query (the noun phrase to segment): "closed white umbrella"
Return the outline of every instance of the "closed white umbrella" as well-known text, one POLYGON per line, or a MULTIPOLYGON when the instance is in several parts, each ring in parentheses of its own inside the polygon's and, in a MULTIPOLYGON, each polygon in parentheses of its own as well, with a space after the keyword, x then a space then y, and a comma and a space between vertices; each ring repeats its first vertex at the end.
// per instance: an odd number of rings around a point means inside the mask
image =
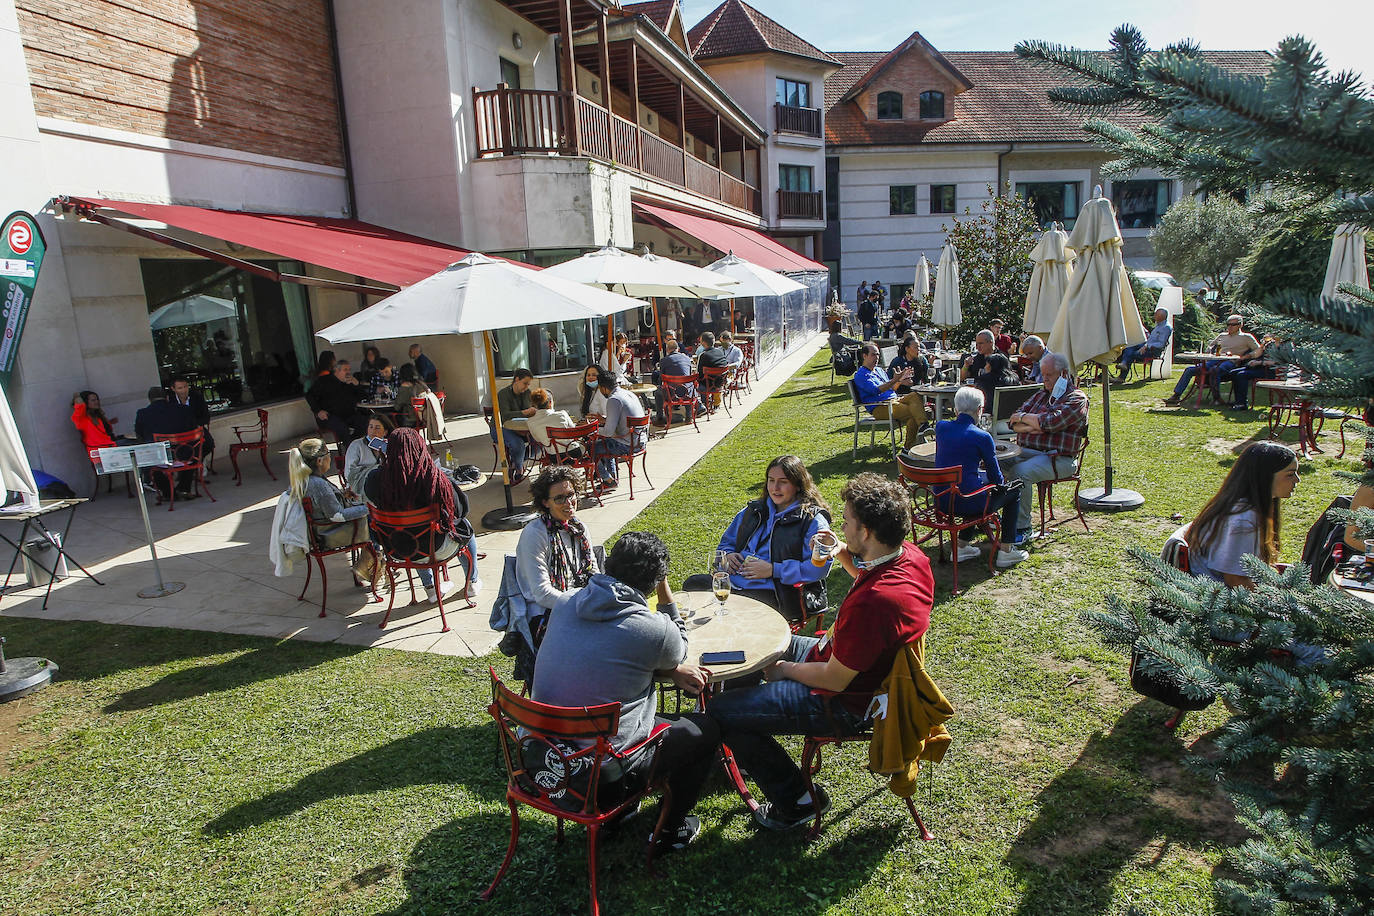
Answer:
POLYGON ((1366 289, 1371 288, 1366 259, 1366 243, 1364 230, 1351 224, 1338 226, 1334 234, 1332 248, 1329 258, 1322 293, 1322 297, 1332 297, 1338 294, 1337 286, 1343 283, 1366 289))
POLYGON ((207 323, 218 320, 237 317, 237 308, 234 302, 222 298, 197 294, 167 304, 157 309, 149 315, 149 325, 152 330, 156 330, 207 323))
MULTIPOLYGON (((1122 239, 1110 201, 1098 195, 1085 204, 1067 244, 1078 254, 1078 261, 1047 344, 1052 352, 1065 354, 1073 368, 1090 360, 1109 365, 1125 346, 1143 343, 1146 336, 1122 258, 1122 239)), ((1102 369, 1105 466, 1105 487, 1082 490, 1078 500, 1084 508, 1118 509, 1139 507, 1145 501, 1138 492, 1114 488, 1111 444, 1109 371, 1102 369)))
POLYGON ((956 251, 952 242, 946 242, 939 261, 932 310, 932 324, 943 329, 953 328, 962 324, 963 319, 960 301, 959 265, 956 251))
POLYGON ((624 296, 551 276, 548 270, 540 271, 473 253, 447 268, 317 333, 331 343, 355 342, 460 333, 483 332, 497 443, 506 491, 506 510, 497 509, 482 518, 487 528, 521 528, 534 514, 528 511, 518 512, 513 507, 496 382, 491 331, 548 322, 601 318, 642 305, 624 296))
POLYGON ((922 254, 916 268, 913 295, 917 300, 923 300, 930 296, 930 264, 926 257, 922 254))
POLYGON ((1047 335, 1052 330, 1067 289, 1073 269, 1072 262, 1075 256, 1068 244, 1069 236, 1056 224, 1044 233, 1029 256, 1034 263, 1026 300, 1023 328, 1026 334, 1047 335))
POLYGON ((21 501, 5 508, 11 512, 36 510, 39 505, 38 489, 6 395, 0 390, 0 479, 6 492, 19 493, 21 501))

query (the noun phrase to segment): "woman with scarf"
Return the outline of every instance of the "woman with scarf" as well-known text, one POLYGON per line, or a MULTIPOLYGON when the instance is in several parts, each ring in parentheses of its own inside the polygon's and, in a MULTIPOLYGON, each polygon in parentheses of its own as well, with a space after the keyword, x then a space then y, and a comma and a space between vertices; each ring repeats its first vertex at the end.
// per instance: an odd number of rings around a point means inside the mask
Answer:
POLYGON ((582 523, 576 516, 577 491, 575 471, 563 465, 542 469, 530 484, 532 501, 540 514, 523 528, 515 554, 517 581, 523 598, 545 610, 536 616, 545 616, 559 600, 570 595, 584 586, 593 574, 601 571, 582 523))
MULTIPOLYGON (((468 552, 462 560, 468 579, 467 599, 475 597, 482 586, 475 567, 477 549, 473 529, 466 517, 468 506, 466 495, 440 469, 420 431, 402 426, 387 433, 385 454, 380 467, 368 474, 363 485, 368 502, 384 511, 400 511, 438 506, 442 539, 434 548, 434 558, 441 561, 451 559, 465 546, 468 552)), ((435 584, 430 570, 418 570, 421 581, 432 600, 435 584)), ((446 598, 456 588, 456 583, 450 578, 440 586, 440 594, 446 598)))

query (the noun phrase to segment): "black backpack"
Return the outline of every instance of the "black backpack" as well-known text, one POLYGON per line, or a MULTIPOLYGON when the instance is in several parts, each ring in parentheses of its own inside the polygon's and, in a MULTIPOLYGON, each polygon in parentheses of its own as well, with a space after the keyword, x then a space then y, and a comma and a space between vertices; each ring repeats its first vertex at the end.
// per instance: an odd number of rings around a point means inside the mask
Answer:
POLYGON ((832 363, 835 375, 842 377, 850 377, 855 373, 857 366, 854 352, 847 348, 833 354, 832 363))
POLYGON ((1336 496, 1319 519, 1308 531, 1300 559, 1310 567, 1310 579, 1313 584, 1320 584, 1326 581, 1335 567, 1334 548, 1344 540, 1346 524, 1331 517, 1332 510, 1348 510, 1352 502, 1352 496, 1336 496))

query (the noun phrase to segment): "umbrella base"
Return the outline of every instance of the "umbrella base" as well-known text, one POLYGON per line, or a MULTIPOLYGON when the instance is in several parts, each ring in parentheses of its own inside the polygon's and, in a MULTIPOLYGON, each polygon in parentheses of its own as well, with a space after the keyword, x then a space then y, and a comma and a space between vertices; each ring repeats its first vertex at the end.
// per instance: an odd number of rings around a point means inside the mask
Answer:
POLYGON ((528 505, 509 508, 503 506, 485 513, 482 517, 482 524, 484 528, 491 530, 518 530, 539 516, 533 507, 528 505))
POLYGON ((5 671, 0 673, 0 702, 16 699, 36 691, 49 684, 53 674, 57 669, 57 665, 46 659, 34 657, 23 657, 15 659, 5 659, 5 671))
POLYGON ((1144 497, 1137 492, 1129 489, 1115 488, 1108 494, 1104 488, 1096 487, 1082 490, 1077 498, 1080 509, 1098 511, 1117 511, 1138 508, 1144 504, 1144 497))

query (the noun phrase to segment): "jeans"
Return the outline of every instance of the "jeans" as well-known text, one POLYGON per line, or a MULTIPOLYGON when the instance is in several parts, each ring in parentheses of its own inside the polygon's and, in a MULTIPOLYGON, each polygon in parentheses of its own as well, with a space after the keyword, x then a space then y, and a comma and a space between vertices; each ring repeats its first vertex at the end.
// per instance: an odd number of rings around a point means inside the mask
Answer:
POLYGON ((1229 380, 1232 384, 1232 390, 1233 402, 1238 406, 1248 406, 1251 381, 1257 379, 1275 379, 1275 368, 1267 366, 1253 367, 1243 366, 1232 370, 1224 377, 1223 381, 1229 380))
MULTIPOLYGON (((517 476, 522 473, 528 446, 527 440, 522 436, 503 426, 502 431, 508 457, 508 461, 512 474, 517 476)), ((495 442, 495 426, 491 425, 489 429, 489 434, 493 442, 495 442)))
MULTIPOLYGON (((1219 400, 1220 381, 1221 377, 1235 367, 1235 360, 1210 360, 1204 363, 1212 378, 1212 390, 1215 397, 1219 400)), ((1176 385, 1173 393, 1175 398, 1180 398, 1199 371, 1198 366, 1193 365, 1186 368, 1176 385)))
POLYGON ((960 518, 978 517, 996 511, 1001 511, 1001 541, 1009 543, 1016 530, 1016 523, 1019 510, 1022 491, 1026 489, 1021 480, 1010 480, 1003 490, 975 497, 960 496, 951 511, 949 493, 941 494, 938 504, 941 511, 948 512, 960 518))
POLYGON ((617 478, 615 456, 627 455, 634 451, 635 447, 622 442, 614 438, 596 438, 594 442, 594 456, 597 460, 597 469, 598 477, 604 482, 609 483, 617 478))
MULTIPOLYGON (((770 801, 786 806, 794 805, 807 789, 799 767, 773 736, 784 735, 842 736, 856 734, 864 730, 866 723, 836 701, 827 712, 827 698, 813 693, 812 688, 791 680, 779 680, 752 687, 726 691, 709 699, 706 712, 719 725, 722 742, 730 748, 738 764, 743 767, 770 801)), ((794 635, 783 660, 801 662, 819 641, 815 638, 794 635)))
POLYGON ((1134 362, 1144 362, 1149 359, 1157 358, 1161 351, 1153 347, 1147 347, 1145 343, 1127 347, 1123 350, 1117 364, 1123 371, 1134 362))
POLYGON ((1022 446, 1022 455, 1008 471, 1008 477, 1020 480, 1023 484, 1020 491, 1019 509, 1016 530, 1029 530, 1031 526, 1031 516, 1032 504, 1036 489, 1032 484, 1056 478, 1055 465, 1056 461, 1061 473, 1074 473, 1077 469, 1077 461, 1069 456, 1058 455, 1053 462, 1049 455, 1036 449, 1022 446))

